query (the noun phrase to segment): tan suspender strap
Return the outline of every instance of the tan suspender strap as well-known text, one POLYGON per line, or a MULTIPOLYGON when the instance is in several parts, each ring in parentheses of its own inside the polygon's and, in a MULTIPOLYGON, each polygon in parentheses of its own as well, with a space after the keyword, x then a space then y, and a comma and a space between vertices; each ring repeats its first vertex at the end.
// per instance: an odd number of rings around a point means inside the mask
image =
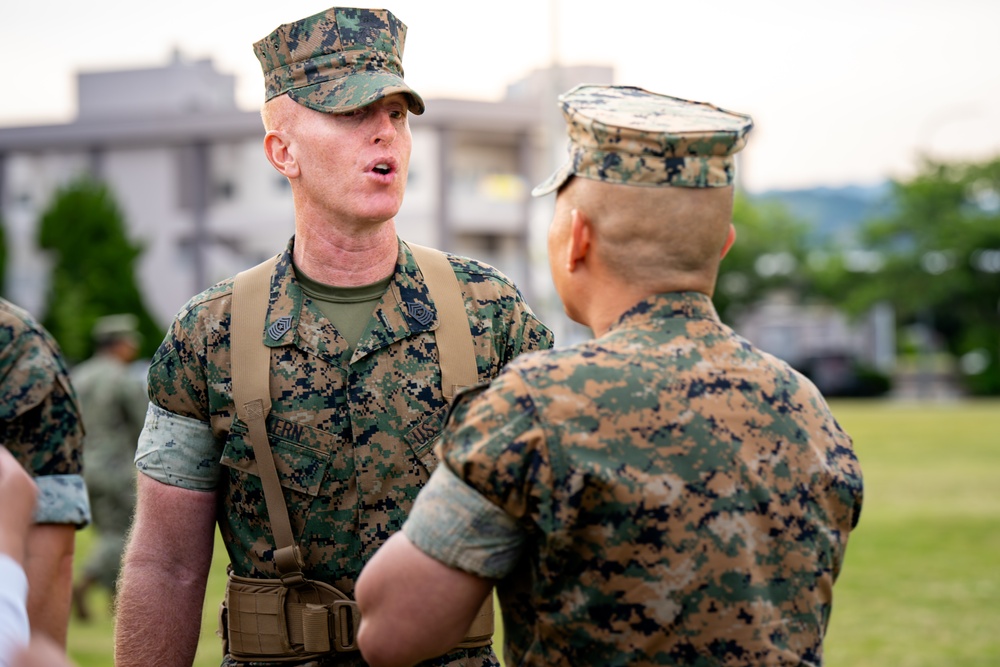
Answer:
MULTIPOLYGON (((259 622, 263 616, 269 625, 274 625, 267 611, 273 607, 274 614, 289 614, 293 617, 291 642, 316 655, 357 650, 355 640, 358 618, 356 604, 331 586, 306 580, 302 572, 304 565, 292 531, 286 504, 267 437, 265 422, 271 407, 269 382, 270 351, 263 341, 263 331, 270 299, 270 283, 279 255, 235 276, 233 292, 231 334, 232 393, 238 417, 247 425, 276 545, 275 560, 283 586, 311 585, 330 588, 340 598, 331 605, 321 601, 285 604, 282 590, 297 591, 301 588, 279 589, 272 604, 262 606, 258 599, 262 594, 269 602, 272 594, 259 592, 262 583, 251 579, 252 591, 243 594, 230 575, 226 598, 232 607, 222 618, 229 641, 256 646, 250 658, 262 653, 259 643, 268 639, 266 655, 300 655, 285 645, 290 639, 270 635, 262 630, 259 622), (244 619, 253 629, 242 629, 244 619), (251 608, 243 609, 247 597, 251 608), (337 626, 331 630, 330 617, 337 626)), ((450 402, 458 389, 479 383, 473 340, 460 285, 447 257, 439 251, 415 245, 410 245, 437 311, 438 327, 434 334, 439 353, 443 396, 450 402)), ((491 594, 480 609, 460 647, 484 646, 490 644, 493 630, 493 598, 491 594)), ((239 653, 244 649, 229 647, 239 653)))
POLYGON ((269 383, 270 350, 263 342, 262 338, 269 302, 271 276, 278 260, 277 256, 237 275, 234 281, 231 332, 231 354, 232 392, 238 416, 247 426, 265 496, 265 500, 276 545, 275 562, 281 575, 301 575, 303 563, 296 546, 284 497, 267 437, 265 422, 271 406, 269 383))
MULTIPOLYGON (((478 375, 473 338, 461 288, 450 262, 443 252, 415 244, 407 243, 425 279, 426 285, 437 310, 438 326, 435 335, 442 377, 442 392, 446 401, 450 403, 459 389, 478 384, 478 375)), ((491 594, 484 602, 459 647, 466 648, 485 646, 491 644, 494 630, 494 616, 493 595, 491 594)))
POLYGON ((445 254, 438 250, 407 243, 425 279, 428 290, 436 308, 438 321, 438 328, 435 334, 442 377, 442 393, 449 404, 459 389, 478 384, 478 374, 473 340, 461 288, 450 262, 445 254))

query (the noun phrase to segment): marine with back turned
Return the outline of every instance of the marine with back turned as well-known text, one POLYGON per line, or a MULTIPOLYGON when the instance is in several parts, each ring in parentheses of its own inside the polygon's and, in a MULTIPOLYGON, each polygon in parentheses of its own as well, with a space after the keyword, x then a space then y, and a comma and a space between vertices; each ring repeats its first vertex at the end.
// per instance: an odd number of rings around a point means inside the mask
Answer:
POLYGON ((495 584, 504 616, 505 664, 546 666, 681 665, 820 665, 835 583, 843 564, 847 541, 862 509, 862 474, 851 443, 813 383, 782 361, 759 350, 719 321, 711 300, 720 262, 736 238, 732 222, 734 154, 743 148, 752 123, 745 115, 632 87, 584 85, 559 97, 570 138, 568 161, 533 194, 558 193, 548 237, 550 270, 568 316, 592 329, 594 340, 519 357, 488 386, 460 394, 438 446, 442 462, 421 492, 405 525, 368 561, 356 588, 362 615, 358 644, 372 667, 406 665, 441 652, 495 584))

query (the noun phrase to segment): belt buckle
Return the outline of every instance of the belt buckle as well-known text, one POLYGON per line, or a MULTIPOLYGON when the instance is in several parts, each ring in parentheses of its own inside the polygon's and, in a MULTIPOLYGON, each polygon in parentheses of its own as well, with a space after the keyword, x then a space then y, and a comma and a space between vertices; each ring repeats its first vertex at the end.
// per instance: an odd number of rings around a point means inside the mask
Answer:
POLYGON ((334 628, 333 636, 335 652, 349 652, 358 650, 357 639, 357 632, 360 622, 360 613, 356 602, 349 600, 339 600, 334 602, 331 609, 334 628))

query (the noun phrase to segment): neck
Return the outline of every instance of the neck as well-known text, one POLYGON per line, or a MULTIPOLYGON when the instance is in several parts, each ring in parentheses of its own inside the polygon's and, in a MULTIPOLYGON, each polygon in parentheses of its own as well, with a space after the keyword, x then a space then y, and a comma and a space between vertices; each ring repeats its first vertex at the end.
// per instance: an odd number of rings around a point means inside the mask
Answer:
POLYGON ((394 219, 360 229, 343 229, 331 226, 317 227, 313 225, 297 224, 293 255, 295 265, 313 279, 324 284, 342 287, 352 287, 370 284, 386 278, 394 272, 398 254, 398 244, 394 219))
POLYGON ((591 257, 586 265, 581 264, 576 268, 561 295, 568 316, 573 320, 591 329, 595 338, 604 335, 623 313, 640 301, 652 294, 647 288, 622 279, 605 269, 595 258, 591 257))
POLYGON ((706 288, 702 281, 676 279, 667 283, 643 285, 621 280, 605 272, 601 277, 581 287, 580 297, 576 301, 583 304, 576 309, 574 319, 592 330, 595 337, 602 336, 629 310, 639 302, 661 293, 692 291, 711 295, 711 290, 706 288))
POLYGON ((607 294, 605 298, 596 298, 592 297, 585 312, 582 316, 582 322, 591 329, 595 337, 602 337, 618 321, 625 312, 641 301, 652 295, 649 293, 632 290, 619 290, 616 292, 607 294))

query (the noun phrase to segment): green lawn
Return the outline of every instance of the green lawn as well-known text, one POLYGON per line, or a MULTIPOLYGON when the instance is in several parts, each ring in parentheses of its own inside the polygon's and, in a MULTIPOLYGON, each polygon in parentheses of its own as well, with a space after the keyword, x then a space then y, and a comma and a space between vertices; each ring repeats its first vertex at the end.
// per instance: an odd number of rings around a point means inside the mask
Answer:
POLYGON ((835 403, 832 408, 846 430, 853 436, 865 477, 865 502, 859 526, 849 542, 845 567, 834 593, 834 609, 826 646, 828 667, 933 667, 994 667, 1000 664, 1000 401, 981 401, 947 404, 835 403))
MULTIPOLYGON (((861 524, 850 540, 845 568, 835 590, 834 610, 826 646, 826 667, 994 667, 1000 664, 1000 400, 945 403, 901 403, 874 401, 833 402, 834 413, 854 439, 865 477, 866 492, 861 524)), ((96 620, 85 626, 74 622, 70 629, 70 654, 80 667, 111 667, 112 621, 100 595, 91 598, 96 620)), ((224 551, 219 544, 205 609, 203 631, 196 666, 217 667, 220 661, 220 641, 214 636, 217 609, 224 587, 224 551)), ((85 553, 89 536, 85 530, 80 536, 78 553, 85 553)))

